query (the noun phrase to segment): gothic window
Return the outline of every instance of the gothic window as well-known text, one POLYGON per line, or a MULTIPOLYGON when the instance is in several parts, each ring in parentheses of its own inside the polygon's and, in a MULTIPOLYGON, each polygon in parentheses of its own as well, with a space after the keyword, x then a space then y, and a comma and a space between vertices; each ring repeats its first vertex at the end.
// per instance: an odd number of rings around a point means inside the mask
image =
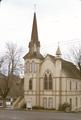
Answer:
POLYGON ((30 79, 29 82, 29 90, 32 90, 32 79, 30 79))
POLYGON ((51 73, 47 71, 44 76, 44 89, 47 90, 52 90, 52 83, 53 81, 51 73))
POLYGON ((81 82, 79 85, 79 89, 81 92, 81 82))
POLYGON ((27 61, 26 65, 26 69, 28 73, 30 70, 30 65, 29 61, 27 61))
POLYGON ((32 72, 36 72, 36 64, 33 60, 31 64, 31 70, 32 72))
POLYGON ((36 52, 36 44, 34 44, 34 52, 36 52))
POLYGON ((77 106, 77 102, 78 104, 77 100, 77 96, 76 99, 76 108, 77 106))
POLYGON ((48 85, 47 76, 45 73, 44 80, 44 89, 48 89, 48 85))
POLYGON ((49 89, 52 89, 52 77, 50 73, 49 78, 49 89))
POLYGON ((25 64, 25 68, 24 72, 27 73, 28 73, 30 69, 30 64, 28 60, 25 64))
POLYGON ((81 96, 80 98, 80 107, 81 105, 81 96))
POLYGON ((76 91, 77 89, 77 81, 76 83, 76 91))
POLYGON ((70 79, 70 91, 72 88, 72 84, 70 79))

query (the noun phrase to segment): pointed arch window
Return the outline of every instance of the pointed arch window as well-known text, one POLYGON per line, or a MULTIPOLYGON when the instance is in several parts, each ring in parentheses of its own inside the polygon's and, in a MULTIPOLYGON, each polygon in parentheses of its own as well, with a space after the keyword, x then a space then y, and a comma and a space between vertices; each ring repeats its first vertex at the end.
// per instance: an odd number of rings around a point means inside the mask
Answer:
POLYGON ((33 61, 32 60, 31 67, 32 72, 36 72, 36 63, 33 61))
POLYGON ((44 89, 47 89, 48 87, 47 75, 45 73, 44 80, 44 89))
POLYGON ((30 70, 30 64, 28 60, 25 64, 25 73, 28 73, 30 70))
POLYGON ((70 79, 70 91, 72 88, 72 84, 70 79))
POLYGON ((52 89, 52 75, 50 73, 49 78, 49 89, 52 89))
POLYGON ((78 101, 77 96, 76 99, 76 106, 77 108, 78 101))
POLYGON ((32 90, 32 79, 30 79, 29 82, 29 90, 32 90))
POLYGON ((77 81, 76 83, 76 91, 77 89, 77 81))
POLYGON ((47 71, 44 76, 44 89, 47 90, 52 90, 52 86, 53 80, 51 73, 47 71))

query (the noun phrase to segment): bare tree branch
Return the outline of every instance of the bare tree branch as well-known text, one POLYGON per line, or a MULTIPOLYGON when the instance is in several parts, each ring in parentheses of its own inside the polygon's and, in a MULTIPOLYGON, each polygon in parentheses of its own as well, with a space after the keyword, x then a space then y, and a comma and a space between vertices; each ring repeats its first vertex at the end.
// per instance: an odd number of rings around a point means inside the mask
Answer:
POLYGON ((72 61, 73 61, 80 71, 81 74, 81 46, 79 45, 75 47, 74 46, 70 49, 69 50, 69 54, 67 56, 71 62, 72 61))
POLYGON ((12 82, 14 78, 14 74, 17 75, 22 71, 23 71, 23 66, 21 56, 22 52, 20 48, 19 50, 17 47, 18 46, 12 43, 7 43, 6 46, 6 52, 4 56, 4 58, 3 56, 0 60, 0 69, 2 66, 4 62, 5 68, 7 65, 7 73, 8 77, 7 75, 6 80, 4 80, 5 84, 5 86, 0 88, 0 95, 2 96, 4 103, 4 107, 5 105, 5 100, 12 86, 12 83, 14 82, 12 82))
MULTIPOLYGON (((8 43, 6 44, 7 48, 6 49, 6 53, 5 57, 8 67, 8 74, 14 74, 15 73, 16 75, 16 69, 19 68, 21 69, 19 71, 22 69, 18 66, 23 63, 21 61, 21 56, 22 52, 20 48, 19 50, 17 47, 18 46, 12 43, 8 43)), ((18 73, 18 72, 17 71, 17 73, 18 73)))

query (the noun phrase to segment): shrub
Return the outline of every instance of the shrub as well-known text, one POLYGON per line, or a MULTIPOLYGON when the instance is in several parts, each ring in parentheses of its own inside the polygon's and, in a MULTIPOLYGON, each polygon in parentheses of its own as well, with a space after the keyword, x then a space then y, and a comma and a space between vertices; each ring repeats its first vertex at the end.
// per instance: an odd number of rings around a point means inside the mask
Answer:
POLYGON ((71 105, 68 103, 64 103, 61 105, 59 105, 59 110, 62 111, 70 111, 71 109, 71 105))
POLYGON ((32 109, 38 109, 36 110, 40 109, 44 109, 44 107, 40 106, 33 106, 32 109))
POLYGON ((23 109, 26 108, 26 104, 25 102, 21 108, 23 109))
POLYGON ((42 106, 33 106, 32 109, 41 110, 57 110, 54 108, 45 108, 42 106))

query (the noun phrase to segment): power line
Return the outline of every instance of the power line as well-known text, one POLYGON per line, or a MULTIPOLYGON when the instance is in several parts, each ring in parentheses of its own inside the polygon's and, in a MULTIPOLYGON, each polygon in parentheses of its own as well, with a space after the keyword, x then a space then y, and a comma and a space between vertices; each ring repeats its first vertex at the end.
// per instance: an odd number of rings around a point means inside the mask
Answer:
POLYGON ((65 41, 59 41, 59 43, 63 45, 64 43, 64 45, 69 44, 71 45, 77 43, 77 44, 81 43, 81 38, 77 38, 79 39, 73 39, 65 41))

